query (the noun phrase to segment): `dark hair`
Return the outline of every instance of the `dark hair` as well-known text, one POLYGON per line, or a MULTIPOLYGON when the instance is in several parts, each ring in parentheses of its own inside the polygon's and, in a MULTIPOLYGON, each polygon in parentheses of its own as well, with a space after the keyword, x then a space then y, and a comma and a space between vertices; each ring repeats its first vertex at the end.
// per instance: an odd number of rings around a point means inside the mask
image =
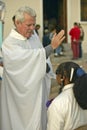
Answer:
POLYGON ((15 20, 15 14, 12 18, 13 23, 15 20))
POLYGON ((73 25, 78 26, 78 23, 76 22, 73 23, 75 24, 73 25))
POLYGON ((12 18, 12 20, 15 26, 15 14, 12 18))
POLYGON ((40 25, 39 24, 35 24, 37 25, 35 26, 40 28, 40 25))
POLYGON ((82 75, 84 76, 79 77, 75 83, 74 88, 73 86, 73 90, 76 100, 80 106, 81 108, 86 109, 87 109, 87 74, 82 75))
POLYGON ((67 77, 70 81, 70 83, 74 83, 73 89, 74 95, 76 99, 76 100, 81 108, 86 109, 87 109, 87 75, 83 69, 77 64, 73 62, 63 62, 65 63, 61 63, 58 67, 56 71, 56 74, 61 74, 61 76, 63 76, 67 77))
POLYGON ((71 73, 71 69, 74 68, 74 71, 72 79, 72 80, 69 82, 74 83, 77 78, 76 71, 79 67, 80 68, 81 67, 77 64, 73 62, 63 62, 65 63, 61 63, 58 67, 56 71, 56 74, 61 74, 63 78, 63 76, 64 76, 68 78, 69 79, 70 79, 71 73))

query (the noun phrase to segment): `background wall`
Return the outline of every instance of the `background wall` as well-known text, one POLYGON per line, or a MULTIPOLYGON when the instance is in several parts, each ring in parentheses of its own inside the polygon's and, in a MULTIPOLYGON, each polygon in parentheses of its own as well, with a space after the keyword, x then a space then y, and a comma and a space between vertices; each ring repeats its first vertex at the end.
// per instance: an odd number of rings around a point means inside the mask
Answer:
MULTIPOLYGON (((13 25, 12 18, 12 17, 17 9, 22 6, 27 5, 34 9, 36 11, 37 15, 37 23, 41 25, 41 27, 39 31, 40 37, 40 39, 42 39, 43 31, 43 0, 36 0, 38 1, 32 0, 33 1, 29 0, 2 0, 5 2, 6 6, 5 24, 4 25, 4 39, 7 36, 11 29, 13 25)), ((71 28, 72 27, 74 22, 80 22, 80 0, 67 0, 67 31, 68 43, 70 43, 70 37, 68 33, 71 28)), ((86 52, 87 52, 87 22, 83 23, 83 21, 81 24, 83 28, 85 33, 85 37, 83 43, 83 51, 86 52)))
MULTIPOLYGON (((67 32, 69 33, 69 31, 73 27, 73 24, 74 22, 79 22, 80 21, 80 7, 79 6, 80 6, 80 0, 67 0, 67 22, 69 23, 67 24, 68 26, 67 27, 68 27, 68 31, 67 32)), ((70 37, 68 36, 68 42, 70 42, 70 37)), ((67 34, 68 35, 68 34, 67 34)))
POLYGON ((72 26, 73 28, 73 23, 76 22, 80 22, 84 30, 85 35, 84 40, 82 45, 83 47, 83 51, 86 52, 87 52, 87 22, 81 22, 80 19, 80 14, 81 10, 80 5, 80 0, 67 0, 67 20, 68 24, 67 22, 68 27, 67 25, 68 29, 67 33, 68 39, 68 43, 70 43, 70 38, 69 34, 68 34, 70 29, 71 29, 72 26))

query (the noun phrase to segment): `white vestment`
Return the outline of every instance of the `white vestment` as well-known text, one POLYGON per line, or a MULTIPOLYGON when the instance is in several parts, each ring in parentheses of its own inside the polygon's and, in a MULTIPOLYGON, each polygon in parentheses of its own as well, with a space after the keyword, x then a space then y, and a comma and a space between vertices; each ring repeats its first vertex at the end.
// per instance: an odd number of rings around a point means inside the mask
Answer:
POLYGON ((2 46, 3 61, 4 65, 3 72, 2 84, 1 91, 1 99, 1 123, 0 130, 42 130, 41 127, 41 119, 42 101, 42 80, 45 74, 46 70, 46 59, 45 50, 44 48, 38 49, 31 49, 31 46, 29 46, 28 40, 22 36, 14 30, 12 30, 10 34, 4 42, 2 46))
MULTIPOLYGON (((42 120, 41 118, 42 122, 42 130, 46 130, 47 122, 47 112, 46 103, 49 97, 51 85, 51 78, 56 78, 56 77, 53 71, 52 66, 50 59, 50 56, 46 61, 48 64, 50 68, 50 69, 49 73, 46 73, 43 79, 42 84, 43 84, 42 91, 42 120)), ((29 40, 29 47, 30 45, 32 49, 38 48, 42 48, 43 47, 41 42, 40 41, 39 37, 38 36, 35 32, 34 30, 34 35, 32 35, 32 36, 29 40)))

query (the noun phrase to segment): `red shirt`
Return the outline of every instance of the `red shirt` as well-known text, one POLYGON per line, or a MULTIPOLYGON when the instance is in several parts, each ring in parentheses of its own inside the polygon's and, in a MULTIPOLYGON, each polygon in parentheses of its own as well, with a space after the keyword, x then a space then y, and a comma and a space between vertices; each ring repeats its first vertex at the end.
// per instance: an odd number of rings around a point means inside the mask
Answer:
POLYGON ((78 41, 80 38, 80 29, 76 26, 74 27, 70 30, 69 34, 71 37, 71 41, 75 41, 74 40, 78 41))

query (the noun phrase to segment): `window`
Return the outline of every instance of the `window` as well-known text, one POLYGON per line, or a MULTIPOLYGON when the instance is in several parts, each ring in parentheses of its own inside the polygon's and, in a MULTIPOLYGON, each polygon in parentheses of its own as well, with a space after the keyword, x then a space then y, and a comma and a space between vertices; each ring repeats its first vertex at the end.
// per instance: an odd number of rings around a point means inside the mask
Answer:
POLYGON ((87 0, 80 0, 81 12, 80 16, 81 14, 81 22, 87 22, 87 0))

